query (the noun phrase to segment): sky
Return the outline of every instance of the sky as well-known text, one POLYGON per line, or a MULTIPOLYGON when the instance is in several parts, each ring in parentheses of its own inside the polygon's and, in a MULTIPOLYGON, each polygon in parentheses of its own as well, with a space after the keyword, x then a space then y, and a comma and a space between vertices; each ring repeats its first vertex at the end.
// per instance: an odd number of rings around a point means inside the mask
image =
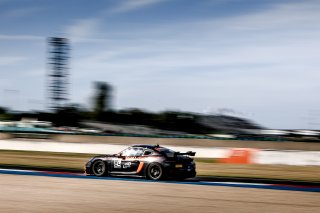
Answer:
POLYGON ((78 103, 89 109, 94 91, 93 81, 105 81, 113 86, 113 105, 114 109, 140 108, 154 112, 169 110, 178 110, 208 114, 225 113, 250 119, 267 128, 290 129, 320 129, 320 101, 318 97, 320 89, 320 59, 320 0, 314 0, 123 0, 97 0, 93 1, 81 0, 0 0, 0 106, 9 107, 14 110, 44 110, 47 106, 47 56, 47 37, 65 37, 70 39, 70 64, 69 93, 70 103, 78 103))

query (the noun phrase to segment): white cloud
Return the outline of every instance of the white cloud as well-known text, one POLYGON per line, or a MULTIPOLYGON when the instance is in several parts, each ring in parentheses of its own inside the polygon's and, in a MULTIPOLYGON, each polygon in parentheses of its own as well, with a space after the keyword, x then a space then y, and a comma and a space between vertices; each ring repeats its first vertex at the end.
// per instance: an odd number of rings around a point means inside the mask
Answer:
POLYGON ((235 30, 241 30, 249 32, 256 30, 266 31, 273 30, 292 32, 287 29, 295 30, 318 27, 317 22, 320 16, 319 12, 320 8, 320 1, 301 1, 303 2, 281 3, 277 4, 270 8, 263 11, 258 11, 251 13, 233 17, 227 18, 223 20, 218 19, 209 24, 215 24, 217 27, 226 29, 235 30))
POLYGON ((20 63, 22 61, 27 60, 27 58, 26 57, 12 56, 0 56, 0 66, 13 65, 13 64, 20 63))
POLYGON ((0 40, 25 40, 34 41, 38 41, 42 40, 42 41, 46 38, 42 36, 28 35, 16 35, 4 34, 0 34, 0 40))
POLYGON ((124 0, 119 3, 115 7, 110 10, 109 9, 101 13, 98 13, 96 17, 92 18, 83 19, 75 20, 71 25, 67 26, 64 30, 69 37, 75 42, 101 42, 105 41, 98 37, 101 32, 99 28, 100 24, 103 20, 104 14, 122 13, 137 10, 157 4, 167 0, 124 0))
POLYGON ((118 2, 122 2, 117 5, 117 6, 108 11, 108 12, 113 13, 123 13, 131 11, 137 10, 155 5, 163 2, 168 0, 123 0, 118 2))
POLYGON ((80 39, 84 39, 88 38, 97 37, 97 33, 99 32, 98 26, 99 28, 99 20, 94 18, 90 18, 92 19, 85 19, 77 20, 71 25, 66 28, 66 33, 68 36, 69 37, 74 40, 80 39))

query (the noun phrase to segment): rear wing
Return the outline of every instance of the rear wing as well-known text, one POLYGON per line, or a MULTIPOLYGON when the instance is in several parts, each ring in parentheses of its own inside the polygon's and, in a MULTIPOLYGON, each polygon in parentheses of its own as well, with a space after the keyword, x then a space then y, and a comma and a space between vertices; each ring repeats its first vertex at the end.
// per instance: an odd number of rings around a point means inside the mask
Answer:
POLYGON ((184 152, 182 152, 166 153, 167 157, 171 158, 175 158, 175 157, 183 155, 186 156, 193 156, 191 157, 195 156, 196 152, 189 151, 187 152, 182 153, 184 152))
POLYGON ((196 152, 189 151, 184 153, 179 152, 175 152, 175 154, 176 156, 181 155, 194 156, 195 156, 196 152))

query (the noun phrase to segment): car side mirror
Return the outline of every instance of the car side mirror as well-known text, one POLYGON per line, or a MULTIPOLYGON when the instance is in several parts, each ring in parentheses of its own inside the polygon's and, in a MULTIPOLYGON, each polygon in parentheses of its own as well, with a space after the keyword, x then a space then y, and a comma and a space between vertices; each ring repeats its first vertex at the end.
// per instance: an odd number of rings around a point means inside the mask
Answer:
POLYGON ((125 159, 126 156, 123 156, 122 153, 120 153, 116 156, 119 158, 125 159))

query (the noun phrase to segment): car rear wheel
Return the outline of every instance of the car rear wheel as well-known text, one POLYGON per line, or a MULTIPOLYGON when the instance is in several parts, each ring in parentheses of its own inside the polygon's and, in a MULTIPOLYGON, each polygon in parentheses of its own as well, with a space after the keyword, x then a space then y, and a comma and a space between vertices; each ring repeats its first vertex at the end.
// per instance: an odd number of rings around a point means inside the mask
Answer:
POLYGON ((147 171, 147 178, 153 180, 160 180, 164 178, 164 173, 163 169, 161 165, 157 163, 151 163, 148 168, 147 171))
POLYGON ((105 163, 101 160, 98 160, 94 162, 92 167, 92 171, 94 175, 99 177, 104 176, 108 175, 107 174, 107 168, 105 163))

